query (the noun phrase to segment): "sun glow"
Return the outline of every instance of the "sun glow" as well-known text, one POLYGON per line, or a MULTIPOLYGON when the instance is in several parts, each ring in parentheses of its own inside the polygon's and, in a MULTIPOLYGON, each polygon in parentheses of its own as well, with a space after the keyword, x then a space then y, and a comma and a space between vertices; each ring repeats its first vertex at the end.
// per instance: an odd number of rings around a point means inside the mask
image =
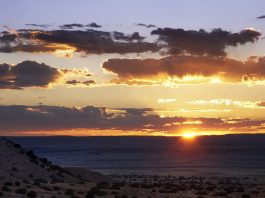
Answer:
POLYGON ((68 58, 72 58, 77 49, 74 47, 62 44, 59 44, 55 45, 55 47, 59 48, 54 51, 54 55, 56 55, 58 57, 68 58))
POLYGON ((187 132, 183 134, 182 133, 182 137, 185 139, 194 139, 196 136, 196 134, 192 132, 187 132))

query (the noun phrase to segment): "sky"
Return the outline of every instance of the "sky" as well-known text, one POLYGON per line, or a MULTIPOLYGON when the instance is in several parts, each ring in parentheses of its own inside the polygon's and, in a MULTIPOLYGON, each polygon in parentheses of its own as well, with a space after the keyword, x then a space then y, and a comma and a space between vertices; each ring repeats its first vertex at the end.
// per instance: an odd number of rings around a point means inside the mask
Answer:
POLYGON ((151 135, 174 136, 190 133, 198 135, 216 135, 242 133, 264 133, 265 121, 265 41, 264 37, 265 27, 265 2, 261 0, 237 0, 229 1, 203 0, 146 0, 138 1, 126 0, 78 0, 74 1, 56 0, 37 1, 33 0, 9 0, 1 3, 0 22, 0 134, 5 135, 132 135, 151 135))

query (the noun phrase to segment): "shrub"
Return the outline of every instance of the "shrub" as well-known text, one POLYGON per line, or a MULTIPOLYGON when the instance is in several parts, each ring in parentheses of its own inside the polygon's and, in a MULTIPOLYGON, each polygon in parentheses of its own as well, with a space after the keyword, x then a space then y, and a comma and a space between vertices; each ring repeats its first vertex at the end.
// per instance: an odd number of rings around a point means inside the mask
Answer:
POLYGON ((99 188, 105 189, 109 187, 109 183, 106 181, 101 181, 103 182, 98 182, 97 185, 98 189, 99 188))
POLYGON ((29 174, 28 177, 33 178, 35 176, 33 174, 29 174))
POLYGON ((33 183, 34 186, 40 186, 40 182, 36 180, 34 180, 33 183))
POLYGON ((31 183, 27 180, 23 180, 23 183, 27 184, 31 183))
POLYGON ((13 166, 12 171, 17 172, 18 170, 15 166, 14 168, 13 166))
POLYGON ((14 144, 13 146, 16 148, 21 148, 21 145, 19 144, 14 144))
POLYGON ((66 189, 64 193, 66 195, 73 195, 74 194, 74 190, 72 189, 66 189))
POLYGON ((94 195, 101 196, 106 196, 107 194, 107 192, 97 189, 99 188, 94 187, 90 189, 87 193, 85 198, 93 198, 96 196, 94 195))
POLYGON ((18 194, 26 194, 27 192, 28 191, 24 188, 19 188, 21 189, 17 189, 15 192, 18 194))
POLYGON ((242 195, 242 198, 250 198, 250 195, 246 194, 242 195))
POLYGON ((61 189, 61 188, 57 186, 53 186, 53 190, 58 191, 61 189))
POLYGON ((11 182, 5 182, 4 185, 9 186, 13 186, 13 183, 11 182))
POLYGON ((9 192, 12 190, 7 186, 3 186, 2 189, 2 191, 9 192))
POLYGON ((27 197, 32 198, 33 198, 37 197, 37 193, 34 191, 30 191, 29 193, 28 191, 27 197))

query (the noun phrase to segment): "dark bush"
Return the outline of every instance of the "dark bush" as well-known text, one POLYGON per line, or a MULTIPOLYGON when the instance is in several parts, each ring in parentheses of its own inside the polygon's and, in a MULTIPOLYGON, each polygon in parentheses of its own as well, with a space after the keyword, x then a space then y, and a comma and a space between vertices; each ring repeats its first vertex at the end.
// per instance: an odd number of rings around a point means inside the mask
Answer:
POLYGON ((31 178, 33 178, 35 176, 32 174, 27 175, 31 178))
POLYGON ((33 183, 34 186, 40 186, 40 182, 36 180, 34 180, 33 183))
POLYGON ((64 193, 66 195, 73 195, 74 194, 74 190, 72 189, 66 189, 64 193))
POLYGON ((15 183, 15 186, 20 186, 20 182, 19 181, 15 181, 14 185, 15 183))
POLYGON ((32 198, 36 198, 37 197, 37 193, 34 191, 30 191, 29 193, 28 191, 27 197, 32 198))
POLYGON ((221 196, 226 197, 227 195, 227 193, 225 192, 218 192, 214 193, 214 196, 221 196))
POLYGON ((31 183, 27 180, 22 180, 23 183, 27 184, 31 183))
POLYGON ((130 187, 133 188, 139 188, 140 186, 140 184, 138 183, 134 183, 130 184, 130 187))
POLYGON ((21 145, 19 144, 14 144, 13 146, 16 148, 21 148, 21 145))
POLYGON ((107 194, 107 192, 101 190, 95 187, 91 188, 88 192, 87 191, 86 198, 93 198, 96 196, 94 195, 101 196, 106 196, 107 194))
POLYGON ((250 195, 246 194, 242 195, 242 198, 250 198, 250 195))
POLYGON ((11 182, 5 182, 4 185, 9 186, 13 186, 13 183, 11 182))
POLYGON ((13 166, 12 171, 17 172, 18 170, 15 166, 14 168, 13 166))
POLYGON ((26 194, 27 192, 28 191, 24 188, 19 188, 21 189, 17 189, 15 192, 18 194, 26 194))
POLYGON ((57 186, 53 186, 53 190, 58 191, 61 189, 61 188, 57 186))
POLYGON ((107 189, 109 187, 109 183, 106 181, 101 181, 103 182, 98 182, 97 184, 97 188, 107 189))
POLYGON ((12 190, 7 186, 3 186, 2 189, 2 191, 9 192, 12 190))

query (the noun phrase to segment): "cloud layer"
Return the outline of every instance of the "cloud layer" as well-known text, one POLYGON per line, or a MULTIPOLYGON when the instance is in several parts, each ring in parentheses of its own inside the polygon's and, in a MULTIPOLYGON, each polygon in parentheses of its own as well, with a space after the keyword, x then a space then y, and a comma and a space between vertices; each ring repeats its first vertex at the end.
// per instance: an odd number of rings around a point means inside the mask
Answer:
MULTIPOLYGON (((259 32, 252 29, 243 30, 237 33, 234 33, 220 29, 215 29, 209 32, 202 29, 198 31, 194 30, 190 30, 167 28, 159 28, 153 31, 149 34, 158 36, 158 40, 151 42, 144 41, 145 38, 141 36, 137 31, 130 34, 115 31, 111 32, 105 31, 101 31, 92 29, 84 30, 85 27, 94 28, 102 27, 99 24, 93 23, 86 25, 76 23, 59 26, 62 29, 49 31, 34 29, 28 29, 12 30, 7 27, 8 31, 0 33, 0 52, 10 53, 19 51, 28 52, 52 52, 59 50, 71 49, 75 52, 83 52, 88 54, 119 53, 119 54, 153 52, 165 53, 169 55, 184 54, 219 56, 226 56, 225 49, 229 46, 235 46, 257 41, 261 35, 259 32), (83 28, 81 30, 74 30, 77 28, 83 28)), ((143 26, 148 28, 155 27, 152 25, 148 25, 140 23, 138 26, 143 26)), ((30 24, 37 28, 40 25, 34 24, 30 24)))
POLYGON ((103 63, 103 68, 117 75, 118 77, 117 82, 130 84, 130 82, 137 80, 143 81, 150 80, 154 82, 159 82, 164 80, 177 78, 179 83, 187 77, 192 76, 197 77, 203 81, 207 78, 211 79, 212 78, 217 78, 225 82, 261 81, 265 79, 265 57, 250 57, 247 62, 243 62, 232 59, 220 57, 202 56, 171 56, 160 59, 110 59, 103 63))
POLYGON ((10 132, 34 132, 52 130, 52 131, 86 129, 89 136, 89 130, 107 130, 105 129, 128 131, 139 131, 139 133, 144 132, 150 135, 156 133, 168 135, 177 135, 187 130, 200 131, 224 131, 228 133, 231 132, 258 132, 264 128, 265 120, 237 119, 206 118, 166 117, 161 117, 155 114, 152 109, 135 109, 131 108, 117 109, 120 113, 114 113, 108 112, 112 109, 101 108, 90 106, 79 108, 73 108, 54 106, 0 106, 0 132, 6 132, 6 136, 10 132))

